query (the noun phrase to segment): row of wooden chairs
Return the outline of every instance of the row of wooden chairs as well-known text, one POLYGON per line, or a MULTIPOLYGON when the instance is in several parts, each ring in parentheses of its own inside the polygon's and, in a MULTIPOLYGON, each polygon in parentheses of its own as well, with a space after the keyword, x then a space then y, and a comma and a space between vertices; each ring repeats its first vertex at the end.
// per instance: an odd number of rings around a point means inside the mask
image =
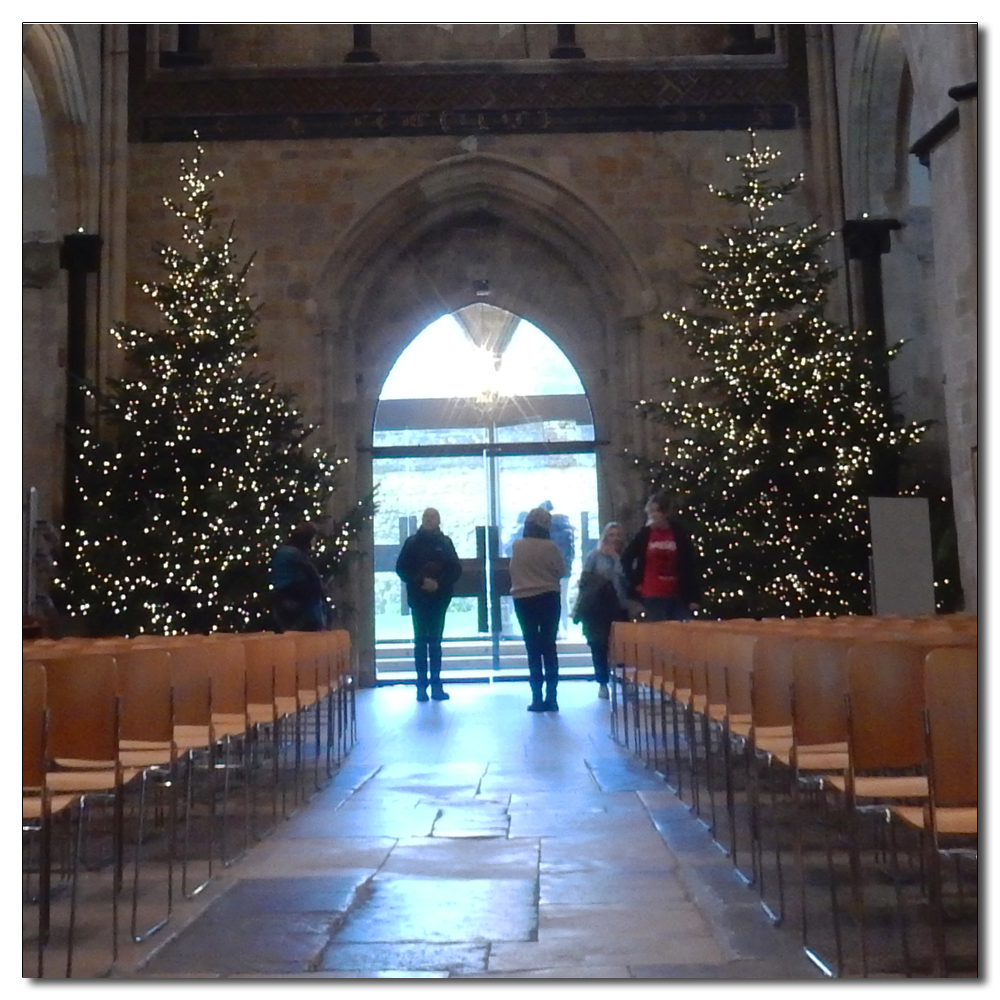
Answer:
POLYGON ((941 861, 945 857, 977 862, 976 618, 962 615, 922 619, 858 618, 707 622, 615 623, 612 638, 612 735, 660 773, 731 858, 737 875, 758 891, 761 904, 775 923, 798 923, 805 952, 825 970, 837 974, 872 972, 869 926, 872 899, 883 899, 882 883, 892 886, 887 908, 898 931, 901 971, 910 976, 928 953, 932 975, 948 971, 941 861), (916 834, 918 877, 901 869, 896 836, 908 831, 916 834), (911 948, 909 931, 925 930, 924 947, 911 948), (874 836, 882 864, 865 866, 874 836), (823 881, 827 897, 819 901, 815 887, 823 881), (812 861, 825 855, 825 874, 812 861), (918 888, 905 900, 912 880, 918 888))
POLYGON ((23 828, 27 848, 37 841, 37 859, 30 850, 24 870, 37 873, 37 974, 44 975, 46 946, 51 937, 54 834, 62 832, 60 872, 66 872, 70 897, 66 941, 66 975, 71 977, 80 863, 101 868, 85 836, 103 806, 108 817, 109 867, 112 873, 110 945, 111 969, 118 959, 118 898, 125 886, 127 816, 132 822, 131 937, 140 942, 169 922, 174 902, 176 862, 181 866, 180 891, 188 899, 206 888, 218 866, 228 867, 264 832, 259 786, 270 792, 270 829, 297 808, 341 762, 358 738, 350 639, 345 631, 96 639, 36 640, 23 643, 23 828), (150 835, 149 800, 166 868, 162 906, 146 927, 139 927, 140 866, 150 835))

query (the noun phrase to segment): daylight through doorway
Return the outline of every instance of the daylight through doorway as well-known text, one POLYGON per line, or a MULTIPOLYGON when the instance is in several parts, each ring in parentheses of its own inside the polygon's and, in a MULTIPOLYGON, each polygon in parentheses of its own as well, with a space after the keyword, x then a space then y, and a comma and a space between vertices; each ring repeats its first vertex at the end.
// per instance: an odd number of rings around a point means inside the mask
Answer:
POLYGON ((582 562, 599 535, 593 415, 583 386, 570 360, 545 333, 526 320, 482 302, 431 322, 404 350, 385 380, 376 413, 373 442, 373 480, 378 487, 375 523, 375 594, 376 677, 383 682, 410 674, 412 627, 403 587, 393 568, 403 540, 415 531, 424 507, 435 506, 464 566, 446 621, 444 676, 524 676, 527 667, 509 592, 507 557, 530 507, 551 504, 557 529, 552 532, 571 570, 563 582, 560 654, 565 668, 586 672, 590 664, 579 626, 571 623, 570 612, 582 562))

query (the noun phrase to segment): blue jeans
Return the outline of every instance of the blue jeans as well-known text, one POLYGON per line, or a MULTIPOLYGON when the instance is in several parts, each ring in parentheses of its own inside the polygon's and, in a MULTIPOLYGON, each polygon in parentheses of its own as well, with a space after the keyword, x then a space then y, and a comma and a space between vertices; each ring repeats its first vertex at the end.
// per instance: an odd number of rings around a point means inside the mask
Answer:
POLYGON ((541 698, 543 677, 548 686, 549 697, 554 697, 558 676, 556 641, 559 626, 561 601, 559 591, 547 591, 530 597, 513 599, 514 609, 520 625, 526 649, 531 690, 536 700, 541 698))
POLYGON ((410 607, 414 632, 414 656, 418 687, 426 688, 429 679, 432 686, 440 685, 440 676, 442 661, 442 639, 446 614, 451 599, 429 598, 412 602, 410 607))
POLYGON ((653 622, 658 621, 686 621, 691 619, 692 615, 687 603, 676 597, 643 597, 641 601, 645 614, 644 620, 653 622))

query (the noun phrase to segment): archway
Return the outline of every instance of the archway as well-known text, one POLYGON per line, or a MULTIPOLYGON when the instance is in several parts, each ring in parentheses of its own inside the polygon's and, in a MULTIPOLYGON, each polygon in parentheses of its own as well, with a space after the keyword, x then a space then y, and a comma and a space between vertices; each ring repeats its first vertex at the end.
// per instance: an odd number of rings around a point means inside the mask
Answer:
MULTIPOLYGON (((377 199, 343 236, 329 257, 317 305, 326 351, 323 375, 324 425, 337 431, 330 443, 342 454, 357 454, 350 490, 361 497, 373 488, 372 431, 382 386, 404 348, 431 322, 475 304, 490 304, 534 325, 560 347, 581 380, 593 409, 599 518, 604 521, 635 504, 640 484, 631 482, 621 455, 635 446, 639 432, 630 404, 643 380, 640 335, 643 318, 657 311, 657 301, 623 240, 607 220, 565 184, 509 159, 477 153, 455 155, 409 177, 377 199)), ((345 596, 355 610, 349 622, 357 641, 359 683, 374 684, 374 564, 363 559, 345 596)), ((375 534, 367 534, 359 545, 364 552, 374 551, 375 534)))
POLYGON ((401 679, 412 674, 412 630, 404 588, 393 570, 403 540, 415 531, 424 506, 436 507, 465 567, 445 624, 445 676, 522 676, 527 668, 509 592, 508 560, 512 542, 519 534, 528 508, 543 504, 553 507, 553 538, 563 551, 568 571, 562 582, 563 616, 559 640, 564 670, 587 664, 580 627, 571 621, 570 608, 583 559, 596 543, 598 504, 593 417, 584 386, 568 358, 546 334, 530 322, 495 306, 479 302, 433 321, 403 350, 381 388, 373 432, 373 477, 380 501, 374 524, 374 607, 377 680, 401 679))

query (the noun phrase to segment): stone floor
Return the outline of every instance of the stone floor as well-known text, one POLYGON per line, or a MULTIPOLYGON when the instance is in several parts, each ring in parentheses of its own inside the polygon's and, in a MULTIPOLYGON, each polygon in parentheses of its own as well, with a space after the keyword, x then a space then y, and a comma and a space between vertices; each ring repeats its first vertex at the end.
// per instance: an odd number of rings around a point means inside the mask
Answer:
MULTIPOLYGON (((526 683, 453 684, 450 702, 417 704, 411 687, 397 686, 358 692, 359 740, 332 781, 235 864, 218 872, 204 893, 176 904, 171 922, 142 945, 124 944, 112 977, 135 979, 294 978, 821 979, 790 932, 773 927, 705 830, 655 776, 608 737, 608 708, 589 681, 563 682, 558 714, 528 714, 526 683)), ((107 909, 85 908, 78 936, 75 976, 106 964, 107 909)))

